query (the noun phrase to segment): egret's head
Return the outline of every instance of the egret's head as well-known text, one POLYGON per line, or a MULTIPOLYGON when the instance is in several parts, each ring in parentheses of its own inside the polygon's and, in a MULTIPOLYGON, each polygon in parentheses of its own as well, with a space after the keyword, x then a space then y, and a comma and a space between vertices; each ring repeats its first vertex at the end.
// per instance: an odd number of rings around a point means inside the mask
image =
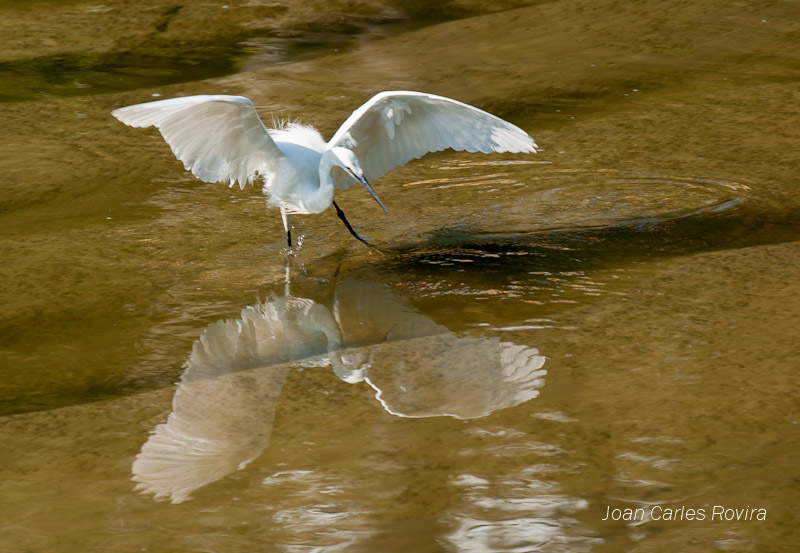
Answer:
POLYGON ((365 174, 357 157, 353 151, 347 148, 341 147, 335 147, 330 150, 335 157, 338 165, 350 176, 367 190, 377 202, 388 216, 390 214, 367 180, 365 174))
POLYGON ((335 157, 338 165, 346 171, 350 175, 357 179, 364 176, 364 172, 358 159, 354 152, 348 148, 340 147, 331 147, 331 152, 335 157))

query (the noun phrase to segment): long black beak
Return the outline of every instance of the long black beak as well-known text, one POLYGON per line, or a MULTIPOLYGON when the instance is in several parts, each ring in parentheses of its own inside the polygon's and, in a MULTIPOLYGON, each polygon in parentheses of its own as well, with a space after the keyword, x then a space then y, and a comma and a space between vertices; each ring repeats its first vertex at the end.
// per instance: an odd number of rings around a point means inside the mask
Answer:
POLYGON ((361 176, 360 177, 353 174, 353 176, 372 196, 377 202, 387 215, 389 215, 388 211, 378 196, 365 177, 361 176))

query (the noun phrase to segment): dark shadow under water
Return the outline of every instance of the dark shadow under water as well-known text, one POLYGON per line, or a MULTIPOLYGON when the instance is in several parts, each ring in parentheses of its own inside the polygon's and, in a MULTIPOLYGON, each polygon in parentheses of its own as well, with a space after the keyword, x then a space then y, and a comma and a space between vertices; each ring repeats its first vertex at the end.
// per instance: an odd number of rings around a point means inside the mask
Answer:
POLYGON ((765 212, 744 204, 734 206, 725 212, 692 214, 676 218, 662 219, 650 218, 625 221, 613 226, 547 230, 538 232, 481 233, 480 229, 461 230, 443 228, 430 235, 427 242, 403 245, 381 249, 388 254, 377 266, 392 271, 449 273, 469 266, 470 278, 493 280, 502 275, 525 274, 531 271, 557 272, 611 268, 628 263, 700 253, 781 243, 800 240, 800 211, 765 212))

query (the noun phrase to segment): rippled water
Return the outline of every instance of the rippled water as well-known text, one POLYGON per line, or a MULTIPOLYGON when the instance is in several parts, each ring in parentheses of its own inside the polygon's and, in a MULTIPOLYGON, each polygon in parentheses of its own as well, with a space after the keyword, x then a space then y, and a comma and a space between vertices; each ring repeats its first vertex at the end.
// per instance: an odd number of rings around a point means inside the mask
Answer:
POLYGON ((408 3, 249 3, 164 5, 154 2, 85 4, 2 2, 0 105, 0 250, 3 256, 0 331, 0 551, 478 551, 794 551, 798 546, 798 284, 798 61, 795 46, 800 14, 792 2, 687 4, 582 2, 408 3), (369 250, 351 238, 333 213, 295 218, 296 252, 286 255, 281 221, 255 187, 240 191, 190 179, 156 133, 124 127, 108 115, 116 107, 160 97, 207 93, 243 94, 253 99, 264 119, 300 117, 329 136, 359 103, 383 89, 425 90, 479 105, 527 129, 543 148, 536 156, 438 153, 394 171, 375 183, 392 216, 387 218, 367 195, 350 190, 337 200, 356 228, 378 246, 369 250))

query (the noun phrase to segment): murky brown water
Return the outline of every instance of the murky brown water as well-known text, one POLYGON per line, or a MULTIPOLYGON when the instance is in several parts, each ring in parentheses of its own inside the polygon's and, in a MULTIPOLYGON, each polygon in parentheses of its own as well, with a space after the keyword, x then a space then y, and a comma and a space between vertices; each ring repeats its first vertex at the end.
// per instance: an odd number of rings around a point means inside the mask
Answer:
POLYGON ((623 3, 570 1, 424 4, 287 2, 167 5, 146 3, 2 2, 0 78, 0 249, 3 258, 0 327, 0 551, 315 551, 414 552, 437 551, 795 551, 798 546, 800 308, 800 153, 800 9, 792 2, 623 3), (294 218, 303 245, 287 259, 278 211, 265 209, 259 189, 235 190, 190 179, 156 133, 126 128, 108 115, 113 108, 162 96, 228 92, 252 97, 264 117, 300 117, 330 136, 347 115, 375 92, 388 89, 422 90, 460 99, 492 111, 529 131, 544 149, 534 156, 433 155, 389 174, 375 184, 392 215, 388 219, 367 195, 350 190, 338 201, 356 227, 381 247, 369 251, 351 238, 333 213, 294 218), (717 509, 763 509, 766 520, 726 520, 717 509), (637 520, 604 520, 608 509, 635 509, 637 520), (682 507, 684 515, 668 521, 665 512, 682 507))

